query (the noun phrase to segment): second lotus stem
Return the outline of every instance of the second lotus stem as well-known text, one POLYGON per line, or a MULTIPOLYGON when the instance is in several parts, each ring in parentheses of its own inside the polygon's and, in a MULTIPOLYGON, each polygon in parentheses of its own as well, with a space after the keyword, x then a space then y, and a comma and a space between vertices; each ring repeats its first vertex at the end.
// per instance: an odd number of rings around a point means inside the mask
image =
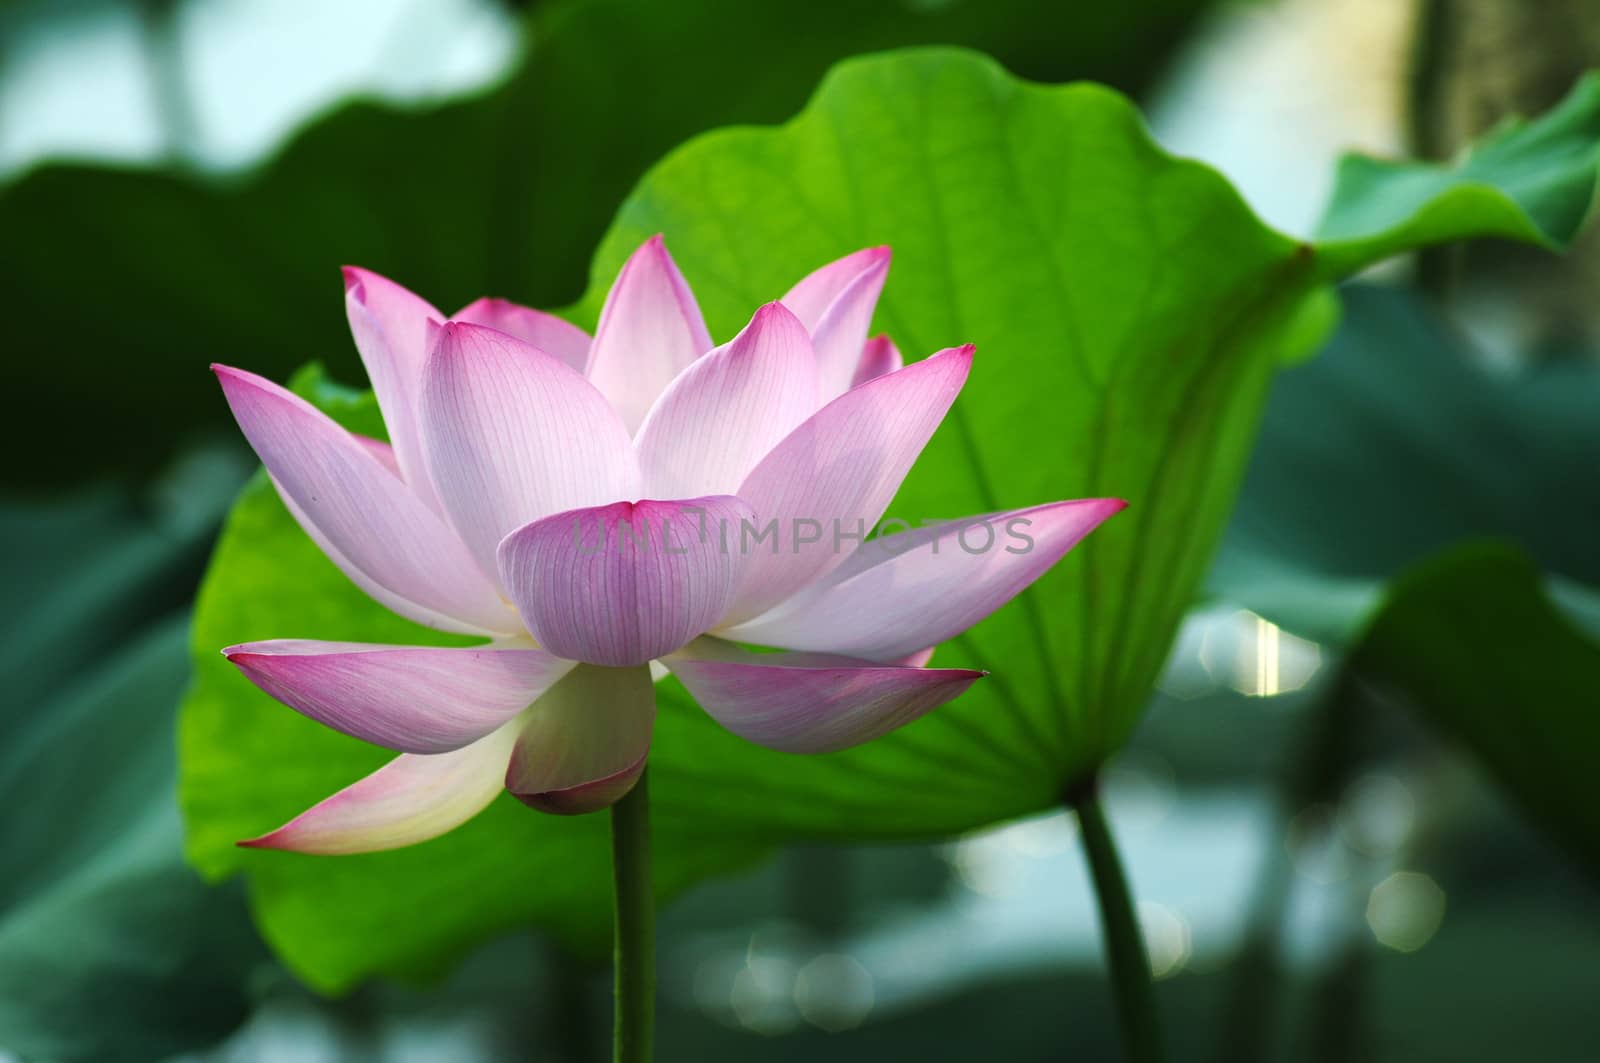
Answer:
POLYGON ((1133 1063, 1159 1063, 1165 1056, 1149 960, 1129 884, 1099 797, 1097 782, 1092 779, 1086 784, 1072 788, 1066 802, 1077 813, 1081 838, 1098 903, 1104 946, 1126 1059, 1133 1063))

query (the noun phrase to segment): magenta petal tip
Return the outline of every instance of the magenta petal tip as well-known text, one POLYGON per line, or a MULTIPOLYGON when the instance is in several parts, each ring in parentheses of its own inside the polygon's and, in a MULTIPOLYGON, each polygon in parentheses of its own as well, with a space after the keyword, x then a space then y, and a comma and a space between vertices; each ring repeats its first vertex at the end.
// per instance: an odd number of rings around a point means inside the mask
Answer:
POLYGON ((794 317, 794 313, 780 301, 774 300, 766 303, 759 307, 752 317, 752 321, 764 319, 775 316, 780 316, 794 317))
POLYGON ((279 836, 282 832, 282 828, 262 835, 246 839, 237 840, 234 845, 239 848, 256 849, 281 849, 279 836))
POLYGON ((341 274, 346 297, 365 307, 368 299, 367 281, 374 278, 383 279, 371 271, 358 266, 346 265, 341 267, 341 274))
POLYGON ((752 316, 747 329, 768 329, 790 327, 797 333, 803 337, 805 333, 805 326, 789 307, 777 300, 761 305, 752 316))
POLYGON ((892 251, 889 245, 879 245, 865 249, 861 254, 861 259, 865 265, 864 272, 886 273, 890 267, 892 256, 892 251))
POLYGON ((491 339, 505 335, 501 330, 469 321, 455 320, 449 320, 438 323, 438 339, 441 341, 448 338, 458 343, 476 336, 485 336, 491 339))

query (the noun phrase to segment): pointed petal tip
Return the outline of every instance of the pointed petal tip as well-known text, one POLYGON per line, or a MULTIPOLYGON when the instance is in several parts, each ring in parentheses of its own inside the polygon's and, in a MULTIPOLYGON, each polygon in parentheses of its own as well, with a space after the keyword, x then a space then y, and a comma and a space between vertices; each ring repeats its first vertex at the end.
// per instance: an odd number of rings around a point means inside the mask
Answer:
POLYGON ((1128 508, 1129 504, 1125 499, 1114 497, 1103 497, 1066 501, 1056 504, 1057 507, 1074 506, 1084 506, 1092 508, 1098 516, 1097 524, 1105 521, 1128 508))
POLYGON ((271 392, 281 391, 298 401, 298 397, 256 373, 221 363, 212 363, 210 368, 232 403, 237 388, 271 392))
POLYGON ((666 242, 664 233, 657 232, 644 241, 629 259, 649 257, 655 259, 659 267, 664 268, 671 275, 675 275, 681 278, 681 272, 666 242))
POLYGON ((237 848, 269 851, 292 852, 314 852, 315 850, 302 849, 295 841, 297 833, 294 829, 300 816, 279 827, 258 836, 238 840, 234 843, 237 848))
POLYGON ((1087 528, 1082 535, 1086 536, 1112 517, 1128 508, 1128 502, 1120 498, 1105 497, 1103 498, 1087 498, 1063 500, 1031 507, 1026 511, 1017 511, 1018 513, 1055 514, 1075 510, 1091 514, 1087 528))
POLYGON ((1041 504, 1028 508, 1039 511, 1054 511, 1069 508, 1085 507, 1099 513, 1102 521, 1128 508, 1129 502, 1123 498, 1106 496, 1059 500, 1055 502, 1041 504))
POLYGON ((279 828, 265 834, 251 838, 238 840, 234 843, 236 847, 248 849, 285 849, 280 836, 285 828, 279 828))
POLYGON ((369 292, 369 281, 381 281, 385 279, 370 270, 357 266, 345 265, 340 267, 346 299, 364 308, 368 306, 369 292))
POLYGON ((887 269, 892 258, 892 246, 887 244, 864 247, 849 253, 820 269, 824 270, 835 268, 846 270, 845 275, 852 281, 864 274, 887 269))
POLYGON ((646 239, 630 254, 624 265, 624 269, 633 261, 647 256, 671 261, 671 256, 666 246, 663 232, 657 232, 646 239))
POLYGON ((481 335, 495 336, 499 331, 488 327, 460 320, 449 320, 438 323, 436 327, 430 329, 429 341, 433 352, 456 355, 461 353, 463 346, 481 335))
POLYGON ((477 337, 481 337, 497 342, 508 342, 520 348, 528 346, 525 342, 497 328, 475 322, 455 319, 436 322, 440 343, 447 337, 457 343, 477 337))
POLYGON ((956 387, 964 386, 974 365, 976 348, 975 344, 968 343, 939 352, 934 357, 942 355, 951 363, 959 368, 953 370, 957 375, 959 382, 956 387))
POLYGON ((752 315, 750 324, 768 327, 779 325, 790 325, 803 332, 804 325, 791 309, 780 301, 775 300, 764 304, 752 315))
MULTIPOLYGON (((919 362, 909 362, 902 368, 909 369, 917 365, 942 362, 959 362, 969 369, 974 360, 976 347, 974 343, 966 343, 957 346, 949 347, 938 350, 924 358, 919 362)), ((879 381, 895 374, 891 372, 874 379, 879 381)))

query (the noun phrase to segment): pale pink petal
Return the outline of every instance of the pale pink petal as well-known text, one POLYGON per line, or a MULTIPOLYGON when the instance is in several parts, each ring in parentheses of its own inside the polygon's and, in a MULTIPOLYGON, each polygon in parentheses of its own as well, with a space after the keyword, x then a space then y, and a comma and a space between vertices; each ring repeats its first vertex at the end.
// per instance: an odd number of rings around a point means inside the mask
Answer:
POLYGON ((726 495, 675 501, 620 502, 604 507, 567 512, 531 523, 507 536, 499 549, 502 582, 540 646, 561 657, 607 666, 638 665, 676 649, 705 631, 724 614, 742 575, 745 560, 733 541, 751 512, 740 500, 726 495))
POLYGON ((901 658, 960 634, 1000 608, 1048 570, 1093 529, 1126 506, 1118 499, 1090 499, 1064 502, 938 524, 869 541, 827 579, 766 615, 722 631, 727 638, 799 650, 845 654, 878 661, 901 658))
POLYGON ((727 729, 757 744, 791 753, 822 753, 847 748, 886 734, 959 695, 985 673, 963 669, 930 669, 881 665, 849 658, 787 653, 751 653, 719 640, 705 637, 665 661, 705 711, 727 729))
POLYGON ((492 629, 478 624, 468 623, 417 603, 380 584, 338 550, 276 481, 271 481, 286 509, 307 535, 340 571, 367 595, 392 612, 433 630, 472 635, 503 635, 522 628, 522 624, 512 608, 501 599, 499 611, 488 610, 485 616, 494 618, 498 627, 492 629))
POLYGON ((562 361, 581 374, 585 370, 591 339, 585 331, 557 316, 496 298, 482 298, 462 309, 451 319, 460 322, 484 325, 506 333, 562 361))
POLYGON ((351 433, 357 442, 375 459, 397 477, 403 477, 400 471, 397 458, 391 445, 383 441, 359 434, 351 433))
POLYGON ((486 573, 496 573, 495 549, 506 533, 549 514, 636 496, 639 475, 630 437, 601 395, 568 365, 502 332, 480 325, 453 323, 444 325, 424 373, 422 421, 430 469, 448 515, 486 573))
POLYGON ((857 386, 870 380, 902 368, 904 363, 901 353, 887 335, 879 335, 868 340, 862 350, 851 386, 857 386))
POLYGON ((884 662, 901 665, 905 667, 924 668, 930 664, 937 647, 931 646, 922 650, 884 662))
POLYGON ((713 346, 694 296, 658 234, 644 243, 623 266, 605 301, 591 346, 586 376, 609 400, 631 433, 639 427, 651 406, 675 376, 713 346))
POLYGON ((654 691, 648 668, 603 668, 580 665, 546 694, 527 712, 505 776, 505 787, 524 802, 543 811, 570 814, 584 813, 609 806, 629 791, 644 768, 650 744, 655 713, 654 691))
POLYGON ((221 652, 264 692, 311 718, 351 736, 403 753, 434 754, 457 749, 487 735, 527 707, 574 666, 539 650, 398 646, 285 639, 243 644, 221 652))
POLYGON ((829 399, 849 389, 857 373, 875 309, 887 275, 889 260, 886 252, 880 262, 864 271, 842 290, 811 331, 819 367, 819 385, 823 400, 829 399))
POLYGON ((828 310, 845 290, 864 274, 887 270, 892 251, 887 245, 862 249, 819 268, 801 280, 782 297, 781 301, 798 317, 808 330, 814 330, 828 310))
POLYGON ((449 629, 491 633, 515 631, 520 625, 450 527, 353 436, 301 398, 254 374, 221 366, 213 366, 238 423, 298 519, 344 571, 361 574, 358 585, 385 589, 379 600, 389 606, 400 600, 417 604, 420 615, 397 608, 403 614, 427 624, 426 616, 439 616, 459 622, 449 629))
POLYGON ((344 268, 347 314, 355 343, 369 377, 403 478, 417 495, 437 510, 437 500, 428 478, 417 421, 422 369, 429 350, 429 321, 442 319, 442 315, 429 303, 389 279, 357 267, 344 268))
POLYGON ((797 318, 779 303, 763 306, 733 341, 708 353, 679 374, 652 408, 636 437, 645 496, 669 498, 732 493, 769 450, 817 409, 817 369, 808 334, 797 318))
POLYGON ((836 567, 877 523, 916 459, 948 411, 971 369, 972 347, 951 348, 844 393, 797 428, 765 457, 736 492, 755 512, 756 526, 741 533, 739 549, 749 554, 749 571, 725 622, 731 625, 770 609, 836 567))
POLYGON ((316 805, 278 829, 239 845, 326 855, 341 855, 394 849, 422 842, 450 831, 482 811, 502 791, 506 768, 522 722, 515 718, 484 738, 452 752, 429 755, 403 754, 381 768, 316 805))

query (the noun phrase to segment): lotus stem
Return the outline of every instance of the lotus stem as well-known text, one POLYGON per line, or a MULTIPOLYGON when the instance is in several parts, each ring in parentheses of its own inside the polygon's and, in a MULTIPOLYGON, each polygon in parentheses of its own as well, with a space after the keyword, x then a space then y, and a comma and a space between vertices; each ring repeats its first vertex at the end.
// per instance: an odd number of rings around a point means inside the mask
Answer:
POLYGON ((647 768, 629 793, 611 807, 611 822, 615 899, 614 956, 614 1063, 649 1063, 653 1053, 654 1000, 656 977, 654 927, 655 901, 652 883, 648 778, 647 768))

